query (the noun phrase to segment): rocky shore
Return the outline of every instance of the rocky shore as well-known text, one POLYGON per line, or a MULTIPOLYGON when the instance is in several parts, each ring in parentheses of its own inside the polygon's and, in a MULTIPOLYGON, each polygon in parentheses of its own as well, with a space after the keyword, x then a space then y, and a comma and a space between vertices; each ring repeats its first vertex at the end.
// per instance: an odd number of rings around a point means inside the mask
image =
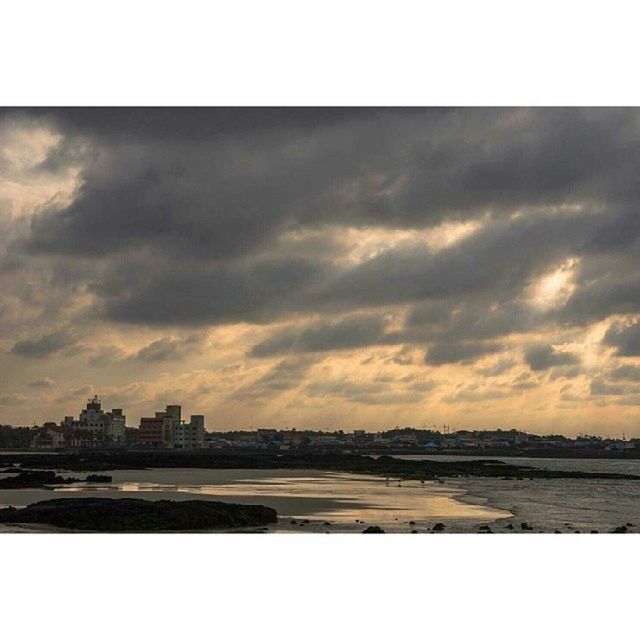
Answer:
POLYGON ((53 485, 61 485, 85 482, 90 483, 111 483, 112 477, 108 475, 100 475, 92 474, 83 479, 71 477, 66 478, 57 474, 53 471, 37 470, 18 471, 12 470, 10 472, 15 474, 0 479, 0 489, 21 489, 48 488, 53 485))
POLYGON ((277 522, 277 514, 274 509, 259 505, 245 505, 196 500, 180 501, 150 501, 138 499, 80 498, 65 498, 38 502, 21 509, 10 507, 0 510, 0 523, 9 524, 49 525, 63 529, 90 532, 142 532, 199 531, 256 527, 263 527, 277 522))
POLYGON ((640 480, 640 476, 620 473, 592 473, 543 469, 493 460, 458 460, 454 461, 408 460, 385 455, 377 457, 356 454, 266 453, 222 453, 214 451, 200 451, 186 452, 169 450, 165 451, 95 451, 30 455, 0 454, 0 465, 20 464, 24 469, 63 469, 73 472, 89 472, 130 469, 169 468, 236 469, 312 469, 373 475, 414 480, 432 480, 449 477, 490 477, 516 480, 526 478, 560 478, 640 480))

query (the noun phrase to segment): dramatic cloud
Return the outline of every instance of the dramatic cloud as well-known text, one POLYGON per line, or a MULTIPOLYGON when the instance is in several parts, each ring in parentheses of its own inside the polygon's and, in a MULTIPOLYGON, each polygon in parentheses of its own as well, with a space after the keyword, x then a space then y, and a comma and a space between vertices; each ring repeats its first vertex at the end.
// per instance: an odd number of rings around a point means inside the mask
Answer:
POLYGON ((268 398, 294 388, 300 385, 305 375, 313 364, 313 360, 307 357, 282 360, 266 373, 247 385, 243 385, 232 394, 232 398, 242 401, 268 398))
POLYGON ((471 362, 482 356, 502 350, 502 345, 495 343, 477 343, 467 342, 465 343, 438 343, 430 346, 425 359, 428 364, 439 365, 461 362, 471 362))
POLYGON ((183 340, 174 339, 170 337, 166 337, 155 341, 142 348, 134 355, 132 359, 148 363, 161 362, 175 360, 181 360, 200 345, 201 339, 197 336, 190 336, 183 340))
POLYGON ((504 373, 512 368, 515 364, 515 360, 508 358, 503 358, 498 360, 494 363, 486 367, 478 369, 477 372, 481 375, 485 377, 493 377, 498 376, 504 373))
POLYGON ((74 409, 89 388, 120 400, 132 422, 170 399, 191 401, 219 427, 271 423, 373 426, 430 421, 571 430, 637 428, 640 406, 636 401, 640 351, 640 214, 640 119, 638 109, 223 109, 3 109, 0 116, 0 366, 12 374, 0 379, 0 396, 5 397, 2 422, 51 419, 74 409), (16 401, 37 396, 37 409, 16 401))
POLYGON ((627 326, 623 326, 616 323, 605 334, 603 342, 607 345, 616 347, 615 355, 623 357, 635 357, 640 356, 640 322, 635 322, 627 326))
POLYGON ((376 316, 355 316, 340 321, 321 323, 300 329, 289 329, 278 332, 266 340, 252 348, 250 354, 255 357, 272 356, 288 352, 305 353, 356 348, 382 342, 384 331, 384 319, 376 316))
POLYGON ((608 384, 603 378, 599 377, 592 380, 590 387, 591 393, 593 395, 625 395, 625 387, 621 385, 614 385, 608 384))
POLYGON ((578 364, 580 359, 575 355, 571 353, 558 351, 551 345, 541 345, 528 348, 525 353, 525 361, 533 371, 539 371, 549 369, 553 367, 578 364))
POLYGON ((624 365, 619 367, 612 371, 610 375, 611 379, 616 380, 623 380, 636 381, 640 382, 640 366, 624 365))
POLYGON ((35 339, 29 340, 29 339, 16 342, 12 348, 11 352, 18 355, 33 358, 43 358, 57 354, 67 347, 76 343, 76 339, 65 330, 47 334, 35 339))

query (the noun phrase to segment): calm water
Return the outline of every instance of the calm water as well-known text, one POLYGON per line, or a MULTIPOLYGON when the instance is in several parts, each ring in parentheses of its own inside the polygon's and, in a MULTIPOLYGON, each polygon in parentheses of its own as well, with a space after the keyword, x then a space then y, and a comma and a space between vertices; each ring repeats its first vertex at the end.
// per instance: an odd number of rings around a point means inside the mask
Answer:
POLYGON ((81 497, 89 496, 184 500, 198 498, 250 504, 262 504, 276 508, 280 517, 278 529, 284 531, 360 531, 368 524, 379 524, 387 531, 407 532, 414 528, 425 531, 437 522, 442 522, 452 530, 471 530, 483 523, 511 516, 507 511, 483 505, 482 500, 469 502, 458 499, 466 493, 463 488, 433 483, 388 481, 370 476, 316 471, 276 470, 154 469, 110 472, 114 481, 108 485, 64 485, 51 490, 0 490, 0 505, 25 506, 33 502, 58 497, 81 497), (308 519, 309 523, 299 526, 302 519, 308 519))
MULTIPOLYGON (((394 481, 369 476, 309 470, 277 470, 153 469, 110 472, 114 482, 109 485, 74 485, 57 487, 53 490, 0 490, 0 506, 24 506, 33 502, 58 497, 92 496, 184 500, 196 498, 272 506, 279 514, 278 531, 361 531, 366 525, 376 524, 391 532, 427 531, 437 522, 444 522, 448 531, 471 532, 488 523, 496 531, 504 531, 510 522, 519 530, 521 521, 529 522, 536 531, 607 531, 624 523, 640 524, 640 481, 602 480, 510 480, 478 478, 450 479, 446 483, 394 481), (299 526, 302 519, 308 519, 309 523, 299 526)), ((502 458, 506 462, 550 469, 620 472, 640 475, 640 460, 577 460, 502 458)), ((400 456, 412 459, 448 460, 446 456, 400 456)))

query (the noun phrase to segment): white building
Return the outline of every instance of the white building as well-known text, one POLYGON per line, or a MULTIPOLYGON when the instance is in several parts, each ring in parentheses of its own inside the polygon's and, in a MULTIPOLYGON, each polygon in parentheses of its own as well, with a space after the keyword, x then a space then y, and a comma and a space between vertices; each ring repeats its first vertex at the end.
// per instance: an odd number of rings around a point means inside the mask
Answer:
POLYGON ((66 416, 63 422, 63 426, 94 432, 101 435, 105 441, 113 443, 124 443, 125 435, 126 418, 123 414, 122 409, 114 409, 110 412, 105 412, 102 408, 101 403, 97 396, 88 400, 86 408, 81 411, 77 421, 71 416, 66 416))

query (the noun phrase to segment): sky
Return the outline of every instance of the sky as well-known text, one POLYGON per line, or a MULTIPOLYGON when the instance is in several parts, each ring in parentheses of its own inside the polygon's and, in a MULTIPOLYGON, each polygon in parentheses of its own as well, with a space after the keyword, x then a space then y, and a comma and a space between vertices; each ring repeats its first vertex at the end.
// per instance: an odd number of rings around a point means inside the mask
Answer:
POLYGON ((183 404, 183 413, 204 413, 209 430, 264 427, 381 430, 398 426, 449 425, 453 428, 518 428, 534 432, 640 436, 640 110, 628 108, 303 109, 285 108, 139 109, 14 109, 0 109, 0 423, 31 424, 77 414, 91 395, 99 394, 106 408, 123 407, 130 426, 170 403, 183 404))

